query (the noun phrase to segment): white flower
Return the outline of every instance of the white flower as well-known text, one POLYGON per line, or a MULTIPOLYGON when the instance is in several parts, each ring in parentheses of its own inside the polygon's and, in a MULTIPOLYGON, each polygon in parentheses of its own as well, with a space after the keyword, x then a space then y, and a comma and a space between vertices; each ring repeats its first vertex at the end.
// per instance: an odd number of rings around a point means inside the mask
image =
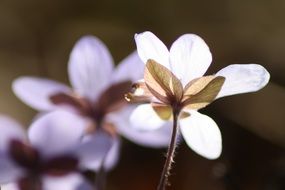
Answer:
POLYGON ((220 156, 222 149, 222 140, 220 131, 216 123, 209 117, 198 112, 198 110, 204 107, 216 99, 222 97, 242 93, 253 92, 262 88, 268 83, 270 76, 268 72, 261 65, 253 64, 240 64, 230 65, 214 74, 216 75, 203 76, 212 62, 212 55, 207 45, 199 36, 192 34, 185 34, 178 38, 172 45, 170 51, 152 32, 144 32, 135 35, 135 39, 139 56, 146 65, 144 79, 135 85, 136 89, 133 93, 128 94, 127 98, 131 101, 144 101, 147 103, 137 107, 131 115, 130 120, 133 126, 138 129, 147 131, 160 129, 171 120, 172 112, 173 107, 177 107, 180 112, 179 124, 181 133, 189 147, 199 154, 209 159, 215 159, 220 156))
MULTIPOLYGON (((99 132, 108 133, 113 137, 114 143, 105 161, 105 168, 111 168, 115 164, 118 157, 118 151, 120 143, 117 133, 121 134, 130 140, 138 144, 153 147, 166 147, 169 141, 170 127, 159 129, 152 133, 148 132, 142 133, 130 127, 128 120, 129 115, 135 107, 127 104, 124 99, 124 95, 129 89, 132 82, 137 80, 142 77, 144 65, 141 61, 136 52, 133 53, 126 58, 115 68, 113 62, 112 58, 106 46, 98 38, 91 36, 85 36, 78 41, 71 53, 68 68, 69 78, 73 89, 63 84, 50 80, 33 77, 21 77, 15 80, 13 84, 13 91, 21 100, 35 109, 41 111, 50 111, 58 109, 65 109, 76 113, 85 118, 90 119, 89 137, 99 132), (151 141, 154 137, 156 141, 151 141), (96 133, 91 132, 96 131, 96 133)), ((89 166, 97 171, 99 167, 98 163, 94 163, 89 166)))
POLYGON ((107 136, 81 142, 86 128, 86 122, 74 114, 63 111, 55 111, 37 119, 31 125, 27 133, 27 137, 22 127, 15 121, 7 117, 1 116, 0 121, 0 185, 6 184, 3 189, 19 189, 23 190, 38 189, 48 190, 49 189, 72 189, 77 190, 81 186, 88 186, 83 178, 77 171, 85 170, 87 165, 92 161, 100 162, 103 156, 111 146, 111 141, 107 136), (91 146, 94 151, 89 151, 91 146))

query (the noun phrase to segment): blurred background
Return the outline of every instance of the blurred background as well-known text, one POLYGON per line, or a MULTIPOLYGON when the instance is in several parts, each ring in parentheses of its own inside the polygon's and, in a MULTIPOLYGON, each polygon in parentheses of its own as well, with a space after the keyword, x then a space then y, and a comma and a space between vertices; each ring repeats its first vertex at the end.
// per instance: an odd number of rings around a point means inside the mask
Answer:
MULTIPOLYGON (((176 38, 185 33, 195 33, 201 36, 208 44, 213 54, 213 64, 208 73, 213 73, 229 64, 238 63, 258 63, 266 67, 271 74, 271 81, 266 87, 257 93, 247 94, 224 98, 215 102, 201 112, 211 116, 221 128, 224 149, 222 155, 218 160, 210 161, 199 156, 189 149, 183 141, 177 150, 176 161, 170 178, 171 186, 167 189, 184 190, 285 190, 285 182, 285 55, 285 1, 281 0, 218 0, 212 1, 208 0, 146 0, 142 1, 130 0, 83 0, 79 1, 73 0, 0 0, 0 112, 14 117, 27 126, 36 112, 18 100, 11 91, 11 83, 17 76, 28 75, 41 76, 51 78, 68 83, 66 68, 70 51, 75 42, 83 35, 92 34, 103 40, 109 48, 114 58, 117 63, 135 49, 133 37, 135 33, 150 30, 169 46, 176 38)), ((124 140, 121 157, 119 164, 108 176, 107 190, 155 190, 165 158, 165 149, 156 150, 143 148, 124 140)))

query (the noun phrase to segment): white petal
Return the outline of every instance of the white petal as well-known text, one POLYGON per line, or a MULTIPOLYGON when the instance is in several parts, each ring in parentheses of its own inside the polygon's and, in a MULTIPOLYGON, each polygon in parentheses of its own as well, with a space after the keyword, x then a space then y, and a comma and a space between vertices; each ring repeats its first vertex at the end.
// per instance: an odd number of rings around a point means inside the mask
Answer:
POLYGON ((181 132, 188 146, 200 155, 209 159, 215 159, 219 157, 221 153, 222 149, 222 140, 220 131, 217 125, 214 121, 214 120, 207 116, 199 113, 195 111, 190 111, 191 116, 184 119, 180 120, 180 126, 181 132))
POLYGON ((81 139, 87 124, 84 119, 78 116, 68 112, 62 111, 56 111, 49 113, 40 118, 33 122, 28 132, 29 137, 30 141, 33 146, 37 147, 42 154, 47 157, 68 153, 72 151, 77 146, 81 139))
POLYGON ((164 123, 166 122, 161 119, 160 118, 153 109, 151 105, 149 104, 143 104, 141 105, 140 105, 134 110, 130 116, 130 120, 131 124, 135 129, 140 130, 145 130, 143 131, 150 130, 154 130, 158 129, 164 125, 164 123))
POLYGON ((163 126, 158 129, 149 131, 144 131, 138 130, 132 127, 131 124, 128 119, 131 113, 134 109, 132 108, 135 106, 128 106, 120 111, 109 115, 107 120, 114 124, 119 133, 131 141, 139 145, 148 147, 157 148, 167 147, 169 144, 171 136, 172 131, 171 122, 166 122, 163 126))
POLYGON ((144 67, 145 65, 144 64, 139 57, 136 51, 135 51, 127 57, 118 65, 113 74, 112 79, 112 83, 122 82, 125 81, 129 80, 134 82, 142 78, 143 78, 144 67))
POLYGON ((95 133, 84 137, 83 141, 76 149, 77 155, 79 156, 80 160, 80 164, 83 169, 89 169, 97 171, 100 167, 102 163, 102 161, 110 150, 112 146, 113 141, 111 137, 107 134, 101 131, 97 130, 95 133))
POLYGON ((12 182, 16 180, 22 176, 23 175, 23 171, 7 156, 9 155, 0 155, 0 184, 3 184, 12 182))
POLYGON ((109 51, 102 41, 97 38, 93 36, 85 36, 80 39, 75 45, 71 53, 68 68, 69 75, 70 81, 76 92, 94 101, 100 94, 110 83, 110 75, 112 74, 113 66, 113 61, 109 51))
POLYGON ((62 177, 56 177, 48 176, 44 176, 43 181, 43 190, 84 190, 92 190, 92 187, 81 175, 77 174, 69 174, 69 175, 62 177))
POLYGON ((43 111, 47 111, 51 110, 55 108, 55 106, 50 100, 50 96, 61 92, 69 93, 70 89, 65 85, 51 80, 41 78, 33 77, 21 77, 15 80, 14 81, 12 87, 14 92, 18 98, 28 105, 37 110, 43 111))
POLYGON ((9 145, 10 141, 14 139, 22 141, 25 140, 26 136, 23 128, 20 124, 11 118, 1 115, 0 118, 0 155, 4 152, 6 152, 9 145))
POLYGON ((203 76, 205 72, 206 72, 212 61, 212 56, 209 48, 202 38, 194 34, 185 34, 178 38, 172 45, 170 49, 170 60, 171 70, 181 81, 184 86, 193 79, 199 77, 203 76))
POLYGON ((269 82, 270 75, 266 69, 260 65, 256 64, 234 64, 226 67, 221 70, 215 75, 220 76, 224 76, 226 79, 224 84, 222 88, 217 97, 218 98, 231 95, 250 92, 254 92, 261 89, 262 88, 269 82))
POLYGON ((168 68, 170 68, 169 63, 169 52, 167 48, 164 44, 165 43, 161 42, 159 38, 152 33, 148 31, 138 34, 135 35, 135 40, 137 48, 138 53, 141 59, 144 63, 146 63, 148 59, 152 59, 168 68))

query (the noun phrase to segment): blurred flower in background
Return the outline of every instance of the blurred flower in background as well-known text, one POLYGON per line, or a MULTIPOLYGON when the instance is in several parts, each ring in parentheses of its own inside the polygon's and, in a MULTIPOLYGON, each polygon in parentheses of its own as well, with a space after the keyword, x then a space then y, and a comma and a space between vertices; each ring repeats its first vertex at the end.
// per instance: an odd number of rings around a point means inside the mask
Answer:
POLYGON ((78 41, 71 53, 68 67, 69 79, 74 89, 71 89, 65 85, 51 80, 34 77, 20 77, 13 82, 13 89, 16 95, 23 101, 35 109, 43 112, 63 109, 76 113, 89 121, 88 128, 86 131, 86 138, 95 138, 100 135, 108 135, 113 141, 113 145, 105 159, 100 162, 96 160, 88 166, 96 171, 100 169, 102 163, 104 164, 104 168, 108 170, 114 167, 118 159, 120 143, 118 133, 135 142, 146 146, 157 147, 162 147, 167 146, 170 138, 170 128, 157 130, 153 133, 147 132, 141 133, 132 128, 128 122, 128 118, 134 106, 128 105, 124 98, 124 94, 128 92, 132 83, 142 77, 144 64, 140 60, 136 52, 134 52, 126 58, 115 68, 113 62, 112 58, 106 46, 97 38, 93 36, 85 36, 78 41), (149 139, 155 139, 153 142, 149 139))
POLYGON ((52 189, 60 187, 65 184, 64 188, 77 189, 86 182, 79 172, 81 170, 87 170, 87 165, 94 160, 100 160, 104 157, 111 145, 111 141, 107 138, 100 137, 95 139, 83 141, 81 140, 86 128, 86 122, 73 114, 66 112, 58 111, 46 115, 33 122, 28 130, 27 139, 23 128, 17 122, 7 117, 1 116, 0 120, 1 138, 1 149, 0 158, 1 162, 0 175, 0 182, 6 189, 14 183, 22 190, 39 189, 52 189), (92 146, 92 151, 90 151, 92 146), (8 185, 3 185, 8 183, 8 185))

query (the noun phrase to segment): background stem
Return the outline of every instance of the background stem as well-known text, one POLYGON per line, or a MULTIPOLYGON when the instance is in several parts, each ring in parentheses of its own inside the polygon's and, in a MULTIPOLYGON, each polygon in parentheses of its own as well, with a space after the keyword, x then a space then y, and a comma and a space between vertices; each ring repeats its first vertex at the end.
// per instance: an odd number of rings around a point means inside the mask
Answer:
POLYGON ((96 175, 95 183, 96 189, 97 190, 104 190, 106 186, 106 176, 107 174, 104 166, 105 160, 107 156, 107 154, 102 161, 101 165, 96 175))

